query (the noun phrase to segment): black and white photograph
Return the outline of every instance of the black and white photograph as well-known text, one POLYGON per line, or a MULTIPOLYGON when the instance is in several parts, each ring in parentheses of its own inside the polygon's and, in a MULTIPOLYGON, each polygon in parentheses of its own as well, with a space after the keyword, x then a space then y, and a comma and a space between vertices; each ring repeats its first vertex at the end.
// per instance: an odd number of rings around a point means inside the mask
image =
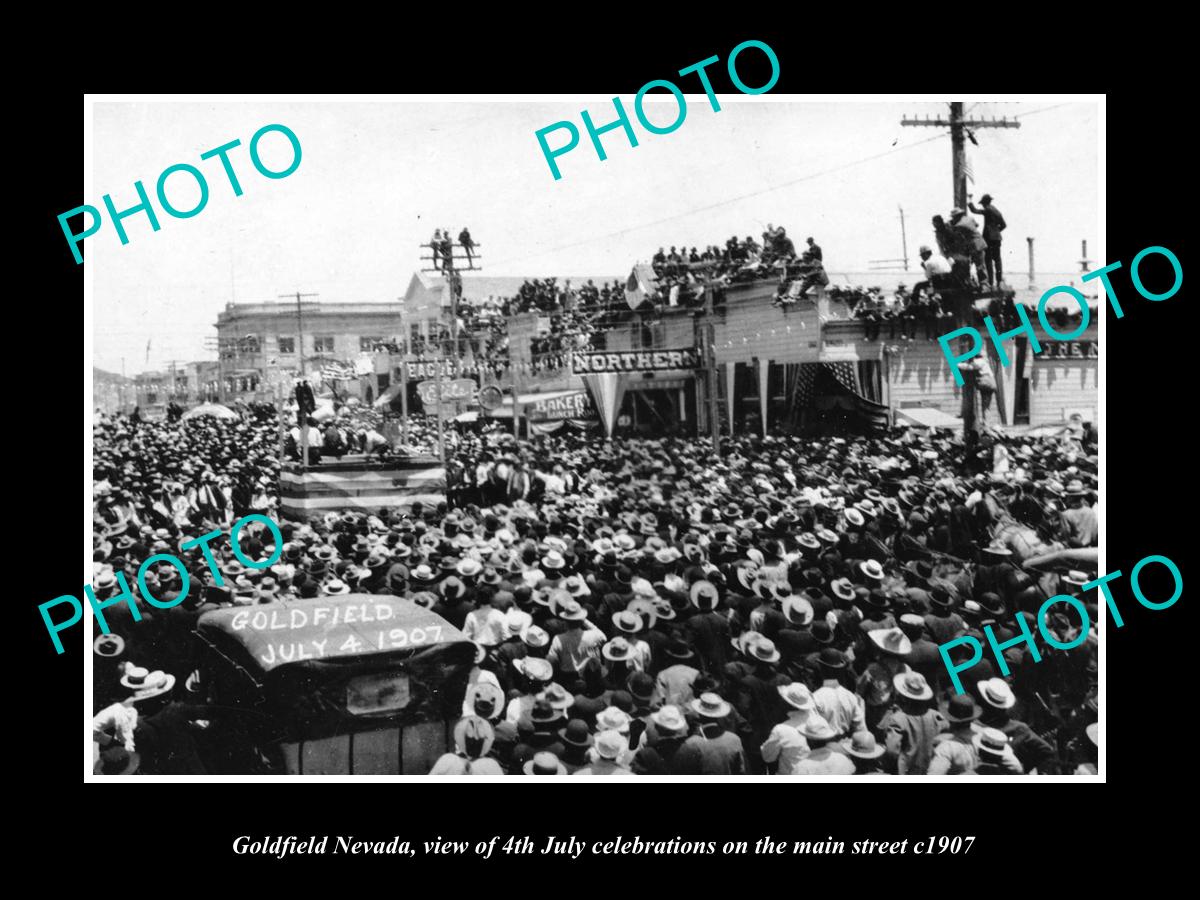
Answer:
MULTIPOLYGON (((47 646, 85 645, 84 702, 91 724, 84 781, 397 780, 624 777, 645 780, 948 780, 961 775, 1103 781, 1103 605, 1096 580, 1139 559, 1101 558, 1102 324, 1110 304, 1105 281, 1105 99, 1103 95, 798 95, 761 88, 772 69, 756 46, 745 49, 744 85, 714 63, 712 91, 693 72, 641 95, 188 96, 90 95, 84 204, 61 221, 66 264, 84 266, 90 585, 72 597, 39 596, 47 646)), ((1141 264, 1147 290, 1166 292, 1172 267, 1162 254, 1141 264)))

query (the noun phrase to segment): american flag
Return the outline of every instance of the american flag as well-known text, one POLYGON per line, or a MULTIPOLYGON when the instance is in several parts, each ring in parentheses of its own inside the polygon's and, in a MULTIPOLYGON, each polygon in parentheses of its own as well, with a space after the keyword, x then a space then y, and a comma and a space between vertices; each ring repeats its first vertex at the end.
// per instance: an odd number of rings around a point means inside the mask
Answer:
POLYGON ((344 380, 357 378, 354 367, 334 360, 323 364, 321 370, 321 375, 324 380, 344 380))

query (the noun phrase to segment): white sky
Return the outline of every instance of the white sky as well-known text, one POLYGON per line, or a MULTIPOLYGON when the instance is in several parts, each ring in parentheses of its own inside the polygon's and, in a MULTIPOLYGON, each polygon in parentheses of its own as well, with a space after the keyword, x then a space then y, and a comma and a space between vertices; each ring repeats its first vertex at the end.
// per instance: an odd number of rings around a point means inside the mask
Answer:
MULTIPOLYGON (((158 174, 173 163, 188 162, 205 173, 211 193, 207 207, 192 219, 171 219, 153 199, 162 230, 153 233, 144 213, 123 220, 131 242, 122 247, 109 220, 84 244, 94 280, 95 366, 130 375, 174 361, 216 358, 203 345, 226 302, 269 301, 288 291, 316 292, 321 302, 391 300, 402 294, 434 227, 469 228, 482 249, 486 273, 500 275, 623 274, 661 246, 722 244, 731 235, 760 237, 767 223, 785 226, 799 247, 810 233, 822 247, 830 271, 867 271, 869 260, 902 256, 897 205, 905 209, 910 260, 921 243, 932 243, 928 219, 951 208, 950 142, 943 129, 900 127, 901 116, 946 115, 944 102, 810 102, 722 95, 717 113, 702 94, 688 97, 688 117, 674 133, 654 136, 640 127, 630 97, 622 96, 640 143, 633 149, 620 129, 602 136, 609 160, 598 161, 578 114, 585 107, 599 126, 614 118, 607 98, 549 102, 97 102, 94 108, 94 195, 84 201, 102 209, 106 191, 119 211, 137 203, 132 183, 140 178, 152 199, 158 174), (287 125, 300 138, 304 160, 291 176, 273 181, 258 174, 248 158, 249 138, 270 122, 287 125), (564 177, 555 182, 534 137, 536 130, 566 118, 581 130, 580 146, 557 160, 564 177), (217 159, 201 162, 199 154, 236 138, 243 142, 230 155, 245 194, 235 198, 217 159)), ((1025 236, 1035 236, 1039 272, 1077 272, 1082 238, 1094 258, 1098 229, 1097 108, 1094 102, 1057 103, 1052 97, 1043 102, 967 104, 968 116, 1021 115, 1022 128, 979 130, 979 147, 968 144, 976 197, 989 191, 1007 220, 1005 263, 1008 271, 1027 271, 1025 236)), ((282 170, 291 159, 286 138, 272 133, 260 144, 265 165, 282 170)), ((193 206, 199 194, 188 176, 176 173, 168 182, 168 198, 181 210, 193 206)), ((666 124, 676 112, 673 98, 646 105, 651 122, 666 124)), ((564 131, 548 137, 558 147, 564 131)))

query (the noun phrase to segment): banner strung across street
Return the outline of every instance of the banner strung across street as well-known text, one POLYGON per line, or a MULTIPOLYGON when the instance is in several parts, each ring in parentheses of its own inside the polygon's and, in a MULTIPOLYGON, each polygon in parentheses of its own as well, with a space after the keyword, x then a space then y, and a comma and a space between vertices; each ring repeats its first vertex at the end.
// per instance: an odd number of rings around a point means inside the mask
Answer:
POLYGON ((699 356, 695 347, 670 350, 605 352, 572 352, 573 371, 577 374, 612 373, 695 369, 699 367, 699 356))

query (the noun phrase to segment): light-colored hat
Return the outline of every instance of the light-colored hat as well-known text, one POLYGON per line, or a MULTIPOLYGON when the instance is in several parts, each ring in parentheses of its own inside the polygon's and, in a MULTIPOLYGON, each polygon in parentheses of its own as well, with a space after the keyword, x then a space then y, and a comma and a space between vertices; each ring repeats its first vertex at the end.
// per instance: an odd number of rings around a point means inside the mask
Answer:
POLYGON ((530 776, 545 775, 549 776, 567 774, 567 769, 554 753, 547 751, 537 753, 529 760, 522 767, 525 774, 530 776))
POLYGON ((895 688, 901 696, 914 700, 927 700, 932 698, 933 693, 924 676, 920 672, 911 671, 898 673, 894 676, 893 681, 895 688))
POLYGON ((691 707, 693 711, 702 716, 716 719, 723 718, 729 715, 731 711, 731 705, 715 693, 705 692, 698 698, 691 701, 691 707))
POLYGON ((491 748, 494 741, 494 730, 490 722, 479 716, 472 715, 465 717, 458 722, 454 729, 454 739, 456 747, 460 753, 472 759, 478 759, 487 755, 491 748))
POLYGON ((861 731, 854 734, 849 743, 844 746, 845 752, 851 756, 862 759, 876 759, 884 754, 885 748, 877 744, 874 735, 868 731, 861 731))
POLYGON ((784 701, 796 709, 804 711, 812 710, 814 706, 814 700, 807 686, 799 682, 794 682, 789 684, 777 686, 777 690, 784 701))
POLYGON ((880 650, 893 655, 902 656, 909 654, 912 649, 911 641, 898 627, 883 629, 875 629, 867 633, 871 639, 880 650))
POLYGON ((558 570, 564 568, 566 564, 565 558, 562 553, 556 550, 550 550, 541 560, 541 564, 544 568, 552 570, 558 570))
POLYGON ((1072 570, 1060 579, 1065 583, 1078 587, 1082 587, 1091 580, 1087 573, 1076 570, 1072 570))
POLYGON ((594 746, 597 756, 603 759, 614 761, 628 750, 628 742, 625 736, 614 730, 602 730, 596 736, 594 746))
POLYGON ((505 619, 504 626, 507 637, 514 637, 523 633, 532 623, 532 616, 528 613, 516 607, 512 607, 505 614, 505 619))
POLYGON ((609 706, 596 715, 596 730, 613 730, 623 734, 628 734, 632 717, 616 706, 609 706))
POLYGON ((871 579, 878 580, 882 580, 885 575, 882 565, 877 560, 871 559, 860 563, 859 567, 865 576, 871 579))
POLYGON ((811 602, 806 598, 796 595, 791 595, 783 600, 782 608, 784 615, 790 623, 802 626, 810 625, 814 617, 814 609, 811 602))
POLYGON ((93 648, 96 655, 103 657, 118 657, 124 652, 125 646, 125 641, 120 635, 114 634, 102 634, 97 636, 93 643, 93 648))
POLYGON ((1004 732, 998 729, 989 727, 983 729, 973 737, 973 743, 976 749, 981 755, 985 754, 997 758, 1003 758, 1009 745, 1009 738, 1004 732))
POLYGON ((326 582, 323 586, 323 594, 330 596, 335 596, 349 594, 350 590, 349 586, 339 579, 335 578, 326 582))
POLYGON ((675 705, 665 705, 651 715, 651 719, 659 729, 673 733, 681 733, 687 731, 687 722, 680 710, 675 705))
POLYGON ((477 575, 482 571, 483 565, 477 560, 469 557, 460 560, 456 567, 457 574, 463 577, 472 577, 477 575))
POLYGON ((535 649, 543 647, 550 643, 550 638, 548 633, 538 625, 531 625, 527 627, 522 635, 522 640, 527 646, 535 649))
POLYGON ((977 682, 977 688, 982 699, 989 705, 998 709, 1011 709, 1016 703, 1016 698, 1009 684, 999 677, 989 679, 977 682))
POLYGON ((781 658, 781 654, 776 647, 773 641, 761 635, 757 640, 750 642, 745 648, 746 655, 759 662, 770 663, 778 662, 781 658))
POLYGON ((827 741, 837 738, 837 733, 829 723, 822 717, 816 714, 810 714, 803 726, 802 732, 805 737, 810 739, 827 741))
POLYGON ((863 527, 865 523, 865 518, 862 512, 858 509, 854 507, 850 507, 844 510, 843 514, 846 520, 851 526, 858 527, 863 527))
POLYGON ((633 646, 623 636, 618 636, 613 638, 604 645, 602 649, 602 654, 605 659, 616 662, 626 662, 630 660, 634 657, 635 653, 633 646))
MULTIPOLYGON (((553 670, 549 661, 538 657, 525 657, 513 660, 513 666, 519 673, 533 681, 550 682, 553 676, 553 670)), ((529 631, 533 630, 532 626, 529 631)))

